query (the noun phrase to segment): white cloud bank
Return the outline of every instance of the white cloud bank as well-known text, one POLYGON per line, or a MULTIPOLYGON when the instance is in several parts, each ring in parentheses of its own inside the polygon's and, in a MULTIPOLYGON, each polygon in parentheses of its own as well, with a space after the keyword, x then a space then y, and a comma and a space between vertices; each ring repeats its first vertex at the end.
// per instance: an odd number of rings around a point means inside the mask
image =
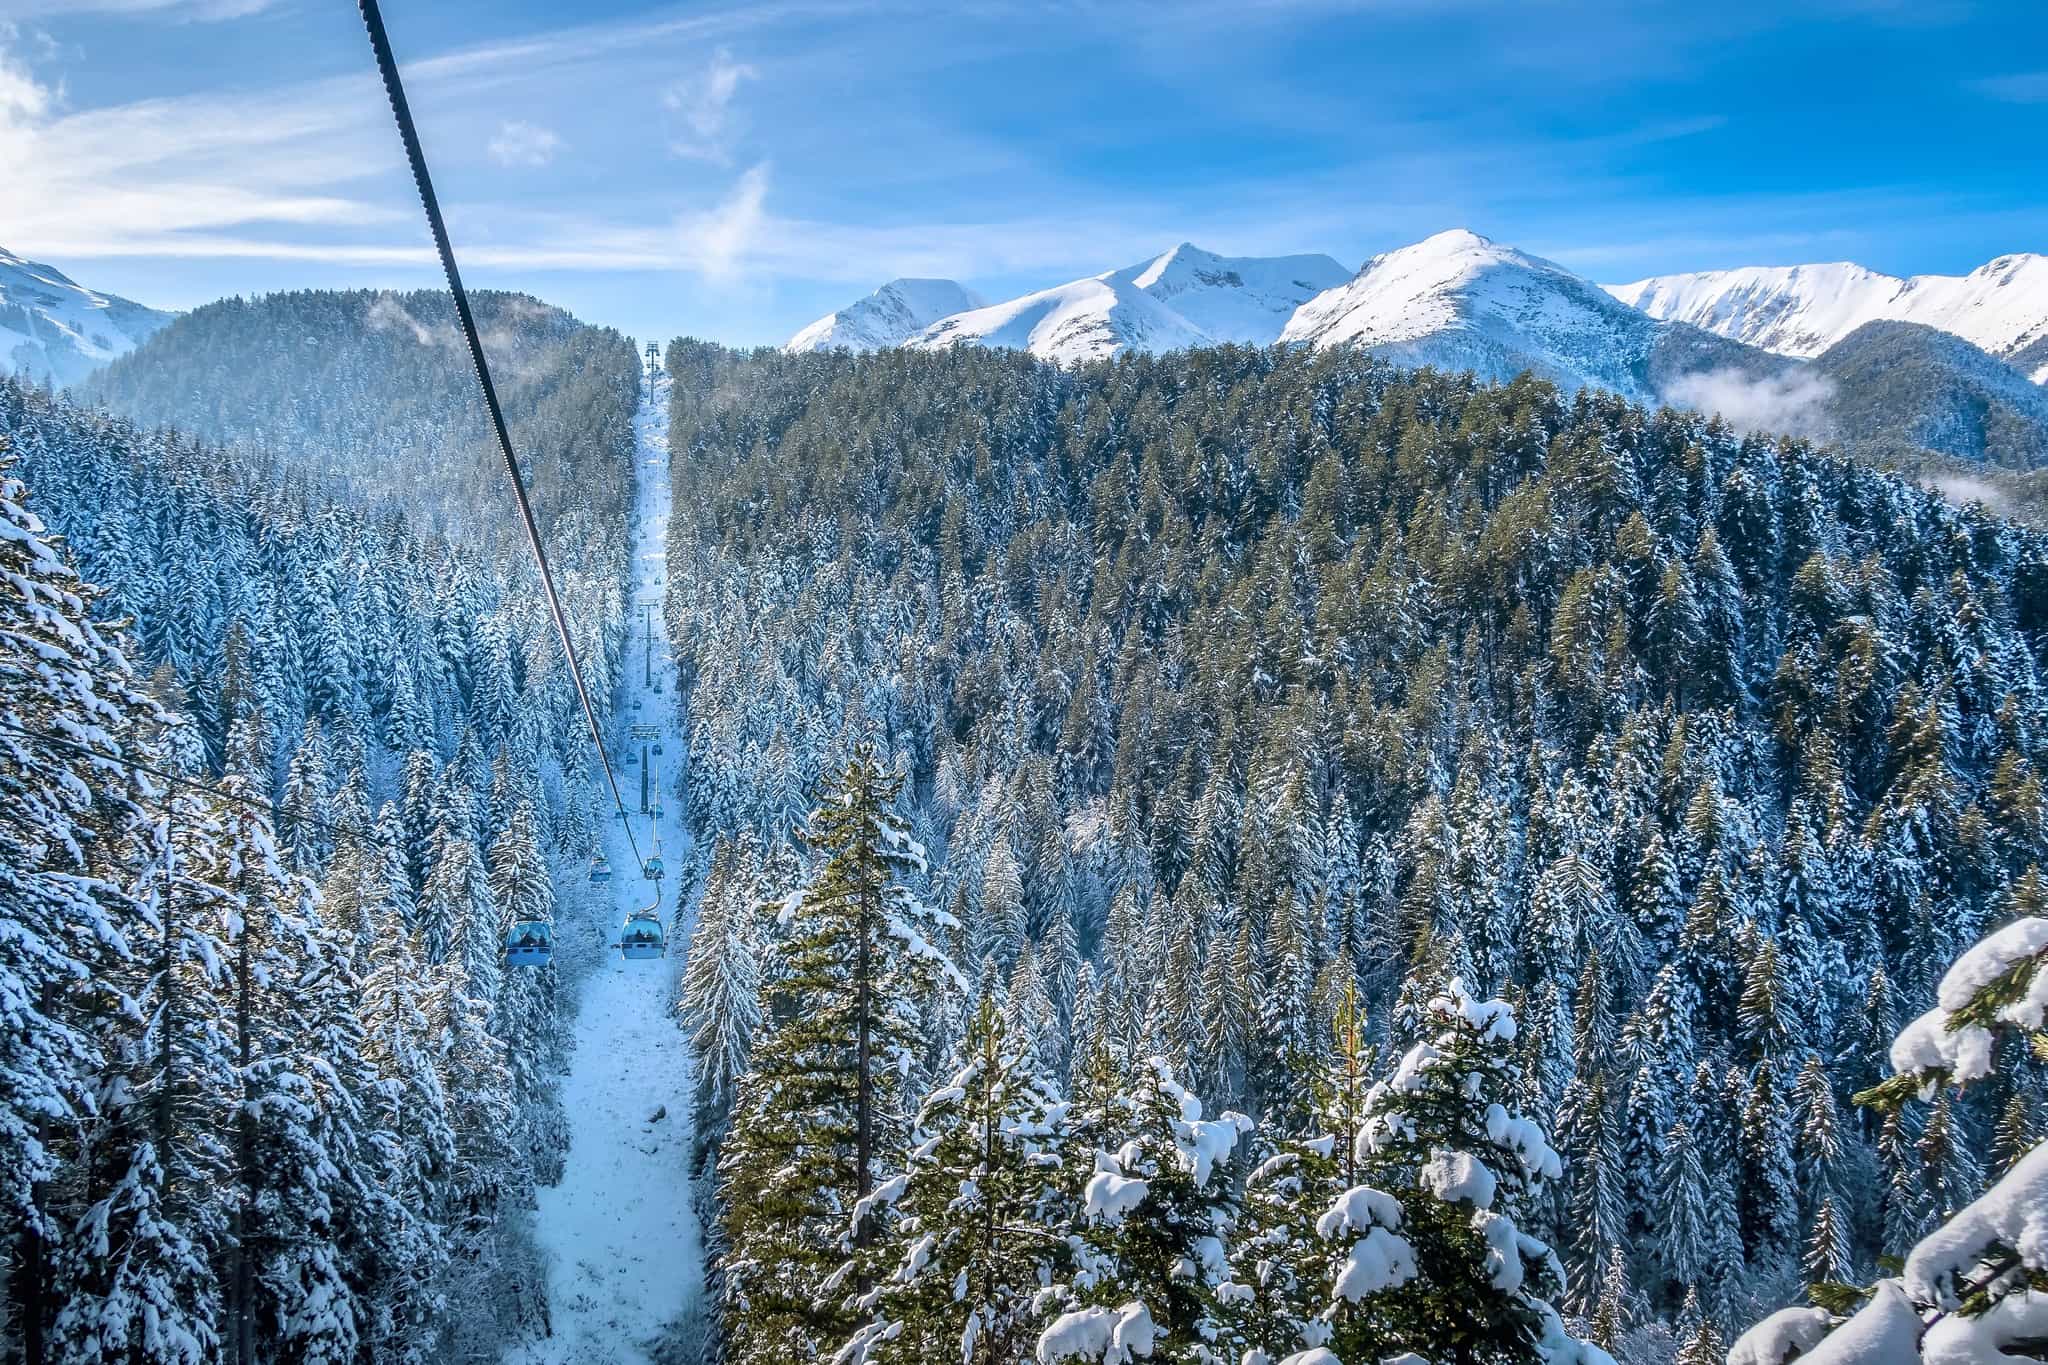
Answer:
POLYGON ((1756 376, 1729 367, 1685 375, 1667 384, 1659 395, 1664 402, 1719 416, 1737 429, 1822 439, 1832 434, 1831 409, 1836 389, 1830 380, 1805 368, 1789 368, 1777 374, 1756 376))

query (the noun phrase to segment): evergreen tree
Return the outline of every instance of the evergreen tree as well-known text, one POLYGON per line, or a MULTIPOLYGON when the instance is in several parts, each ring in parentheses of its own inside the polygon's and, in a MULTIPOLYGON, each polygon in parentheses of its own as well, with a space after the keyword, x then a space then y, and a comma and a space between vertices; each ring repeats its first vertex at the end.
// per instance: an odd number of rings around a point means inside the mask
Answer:
POLYGON ((1512 1093, 1509 1066, 1516 1030, 1514 1011, 1503 1000, 1474 1001, 1455 980, 1427 1002, 1430 1036, 1408 1050, 1391 1077, 1374 1090, 1359 1147, 1366 1177, 1376 1187, 1402 1192, 1401 1234, 1414 1250, 1418 1274, 1388 1308, 1394 1339, 1419 1352, 1431 1341, 1457 1341, 1472 1358, 1535 1361, 1555 1315, 1542 1296, 1562 1289, 1555 1256, 1518 1226, 1535 1212, 1544 1184, 1559 1177, 1562 1165, 1537 1125, 1506 1107, 1512 1093))
POLYGON ((1232 1112, 1204 1121, 1200 1102, 1177 1081, 1165 1060, 1152 1057, 1111 1104, 1103 1120, 1116 1145, 1091 1151, 1070 1272, 1047 1297, 1058 1316, 1038 1335, 1037 1355, 1057 1360, 1066 1341, 1096 1333, 1103 1324, 1119 1322, 1144 1333, 1158 1359, 1194 1360, 1222 1333, 1227 1312, 1218 1291, 1230 1282, 1225 1237, 1235 1210, 1230 1165, 1252 1121, 1232 1112))
POLYGON ((888 807, 899 789, 865 748, 849 759, 813 816, 807 838, 822 860, 794 910, 791 935, 776 948, 782 964, 767 992, 767 1015, 738 1088, 733 1120, 718 1166, 728 1252, 722 1266, 729 1353, 739 1361, 830 1350, 852 1334, 877 1271, 874 1195, 909 1128, 902 1088, 924 1034, 913 1007, 934 974, 958 978, 935 948, 943 918, 917 901, 904 882, 923 873, 923 854, 888 807))
POLYGON ((990 997, 982 997, 963 1042, 964 1066, 927 1098, 918 1116, 904 1172, 879 1188, 876 1197, 894 1203, 898 1219, 879 1264, 888 1269, 862 1307, 874 1315, 835 1358, 849 1362, 921 1362, 957 1356, 966 1365, 1001 1365, 1021 1358, 1032 1335, 1034 1298, 1064 1261, 1065 1245, 1054 1233, 1070 1215, 1048 1172, 1060 1164, 1062 1106, 1055 1102, 990 997))
POLYGON ((760 969, 750 931, 753 912, 751 870, 742 865, 731 844, 722 839, 715 847, 683 973, 678 1007, 695 1056, 695 1131, 700 1152, 712 1149, 722 1137, 740 1076, 745 1072, 754 1033, 760 1022, 760 969))

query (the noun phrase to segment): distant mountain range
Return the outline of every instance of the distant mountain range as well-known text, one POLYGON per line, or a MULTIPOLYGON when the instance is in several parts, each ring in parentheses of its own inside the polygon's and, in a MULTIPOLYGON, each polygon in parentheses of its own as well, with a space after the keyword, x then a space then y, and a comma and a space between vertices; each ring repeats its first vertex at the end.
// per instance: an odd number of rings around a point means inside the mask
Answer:
POLYGON ((786 346, 793 352, 844 346, 861 351, 895 345, 932 348, 974 343, 1018 349, 1066 365, 1104 358, 1126 349, 1164 351, 1225 342, 1270 345, 1304 302, 1343 283, 1350 275, 1334 258, 1318 255, 1260 258, 1224 258, 1185 243, 1150 260, 995 304, 929 313, 925 306, 951 295, 973 297, 953 281, 896 280, 861 301, 804 328, 786 346))
POLYGON ((1279 340, 1315 346, 1357 345, 1403 365, 1472 371, 1486 378, 1503 379, 1531 370, 1570 389, 1599 386, 1642 401, 1656 401, 1670 376, 1721 368, 1768 372, 1778 367, 1742 346, 1683 324, 1662 323, 1617 301, 1598 286, 1554 263, 1458 229, 1372 258, 1351 280, 1304 303, 1282 329, 1279 340))
POLYGON ((1569 389, 1598 386, 1634 399, 1715 410, 1740 425, 1891 451, 1903 446, 1972 461, 2027 468, 2048 464, 2048 390, 2029 380, 2048 381, 2048 256, 2007 256, 1963 277, 1896 279, 1851 264, 1763 268, 1664 277, 1603 287, 1555 263, 1460 228, 1374 257, 1353 275, 1325 255, 1229 259, 1185 243, 1152 260, 994 303, 941 311, 970 292, 952 281, 899 281, 797 333, 786 349, 1008 346, 1060 364, 1086 363, 1130 350, 1157 352, 1223 342, 1362 347, 1402 365, 1430 365, 1502 380, 1531 370, 1569 389))
POLYGON ((0 248, 0 369, 64 386, 135 347, 176 315, 80 286, 54 267, 29 261, 0 248))
MULTIPOLYGON (((1530 370, 1570 390, 1596 386, 1636 400, 1713 410, 1743 428, 1836 440, 1868 456, 1910 464, 1916 452, 2011 469, 2048 469, 2048 256, 2006 255, 1965 276, 1900 279, 1848 264, 1744 268, 1601 286, 1560 265, 1461 228, 1371 258, 1354 274, 1328 256, 1224 257, 1185 242, 1149 260, 991 304, 954 280, 900 279, 802 329, 786 346, 792 351, 981 345, 1019 349, 1061 365, 1222 343, 1360 347, 1400 364, 1473 372, 1496 381, 1530 370)), ((78 285, 61 272, 0 250, 0 367, 69 385, 132 349, 174 315, 78 285)))
POLYGON ((2048 382, 2048 255, 2016 254, 1997 258, 1965 276, 1924 275, 1901 279, 1848 263, 1776 267, 1756 267, 1655 277, 1609 288, 1616 297, 1656 318, 1683 321, 1776 353, 1805 358, 1818 355, 1870 321, 1916 322, 1958 336, 2025 373, 2034 383, 2048 382))
POLYGON ((786 349, 795 352, 839 348, 862 351, 898 345, 914 337, 940 318, 982 307, 982 299, 951 280, 906 278, 894 280, 862 299, 805 327, 792 338, 786 349))

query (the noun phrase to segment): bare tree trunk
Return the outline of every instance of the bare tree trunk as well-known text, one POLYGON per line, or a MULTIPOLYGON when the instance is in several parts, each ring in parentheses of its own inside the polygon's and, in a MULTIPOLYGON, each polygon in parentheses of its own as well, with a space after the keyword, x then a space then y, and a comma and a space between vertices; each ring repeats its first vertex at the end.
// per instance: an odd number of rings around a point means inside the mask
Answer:
POLYGON ((235 1245, 232 1280, 234 1359, 237 1365, 256 1365, 252 1305, 252 1269, 249 1253, 249 1211, 254 1195, 254 1130, 248 1107, 248 1078, 252 1052, 250 945, 250 911, 246 908, 237 947, 238 998, 237 1003, 238 1056, 241 1075, 241 1101, 237 1117, 237 1155, 241 1190, 234 1221, 235 1245))
MULTIPOLYGON (((43 1215, 47 1196, 47 1186, 39 1182, 31 1189, 32 1221, 25 1222, 17 1242, 17 1267, 9 1293, 15 1302, 24 1365, 43 1365, 47 1357, 45 1326, 49 1313, 49 1287, 48 1246, 33 1218, 43 1215)), ((38 1141, 48 1141, 47 1119, 39 1119, 37 1125, 38 1141)))
MULTIPOLYGON (((857 1095, 856 1099, 857 1197, 864 1198, 871 1193, 872 1121, 871 1037, 870 1032, 871 993, 871 944, 870 917, 864 905, 860 921, 857 966, 857 1095)), ((855 1230, 856 1245, 866 1246, 866 1222, 865 1218, 855 1230)))

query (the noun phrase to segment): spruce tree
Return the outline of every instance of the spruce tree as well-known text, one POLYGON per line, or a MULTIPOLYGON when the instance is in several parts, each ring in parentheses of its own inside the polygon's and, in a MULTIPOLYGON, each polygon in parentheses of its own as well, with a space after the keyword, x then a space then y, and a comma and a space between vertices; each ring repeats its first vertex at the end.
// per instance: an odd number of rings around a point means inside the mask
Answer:
POLYGON ((1086 1128, 1076 1132, 1075 1156, 1089 1155, 1091 1171, 1082 1190, 1071 1269, 1045 1298, 1045 1312, 1057 1314, 1037 1338, 1040 1359, 1058 1359, 1063 1342, 1123 1323, 1123 1331, 1140 1333, 1162 1360, 1194 1360, 1225 1330, 1231 1282, 1226 1239, 1235 1210, 1233 1161, 1252 1121, 1232 1112, 1204 1121, 1200 1102, 1178 1081, 1165 1059, 1154 1057, 1143 1063, 1127 1089, 1111 1101, 1101 1120, 1114 1145, 1085 1149, 1086 1128))
POLYGON ((92 1001, 88 983, 106 977, 126 955, 126 935, 138 926, 138 906, 120 889, 126 880, 116 838, 136 817, 127 759, 138 729, 155 711, 130 673, 118 636, 104 635, 93 622, 96 593, 63 561, 40 520, 24 506, 25 491, 6 456, 8 437, 0 435, 0 688, 0 710, 11 728, 0 734, 0 919, 8 928, 0 937, 0 1067, 0 1237, 9 1265, 8 1293, 33 1341, 55 1306, 51 1256, 59 1228, 50 1208, 51 1182, 60 1174, 56 1131, 92 1113, 95 1075, 109 1063, 90 1015, 121 1004, 115 997, 92 1001), (66 740, 60 747, 37 741, 42 734, 66 740))
POLYGON ((767 1014, 738 1088, 732 1125, 718 1165, 727 1253, 721 1265, 729 1352, 737 1361, 766 1360, 833 1350, 859 1327, 861 1304, 877 1274, 874 1233, 881 1214, 871 1200, 908 1133, 904 1079, 915 1071, 924 1031, 914 1009, 932 975, 958 976, 936 947, 945 919, 921 904, 904 883, 923 872, 923 852, 890 809, 898 784, 884 774, 871 749, 862 748, 846 763, 812 816, 807 838, 821 862, 791 913, 791 934, 776 950, 781 962, 766 993, 767 1014))
POLYGON ((1534 1362, 1556 1316, 1544 1298, 1563 1289, 1555 1256, 1520 1226, 1534 1214, 1545 1184, 1561 1174, 1561 1163, 1536 1124, 1512 1110, 1511 1050, 1517 1036, 1514 1011, 1504 1000, 1477 1001, 1455 979, 1426 1001, 1427 1037, 1406 1052, 1393 1074, 1374 1090, 1359 1148, 1367 1181, 1401 1198, 1400 1234, 1415 1251, 1416 1277, 1387 1307, 1388 1329, 1403 1348, 1420 1353, 1451 1341, 1466 1358, 1534 1362))
POLYGON ((901 1362, 905 1365, 956 1357, 966 1365, 1003 1365, 1021 1358, 1035 1334, 1033 1300, 1065 1261, 1066 1245, 1056 1233, 1072 1215, 1051 1175, 1062 1162, 1063 1112, 991 998, 984 995, 968 1025, 961 1069, 927 1097, 917 1118, 904 1170, 879 1191, 893 1203, 898 1219, 877 1263, 884 1273, 861 1307, 872 1316, 835 1358, 845 1362, 901 1362))
POLYGON ((717 842, 684 967, 678 1009, 695 1057, 695 1134, 700 1153, 714 1148, 724 1135, 737 1082, 746 1069, 754 1033, 760 1022, 760 968, 751 934, 754 911, 754 872, 727 840, 717 842))

